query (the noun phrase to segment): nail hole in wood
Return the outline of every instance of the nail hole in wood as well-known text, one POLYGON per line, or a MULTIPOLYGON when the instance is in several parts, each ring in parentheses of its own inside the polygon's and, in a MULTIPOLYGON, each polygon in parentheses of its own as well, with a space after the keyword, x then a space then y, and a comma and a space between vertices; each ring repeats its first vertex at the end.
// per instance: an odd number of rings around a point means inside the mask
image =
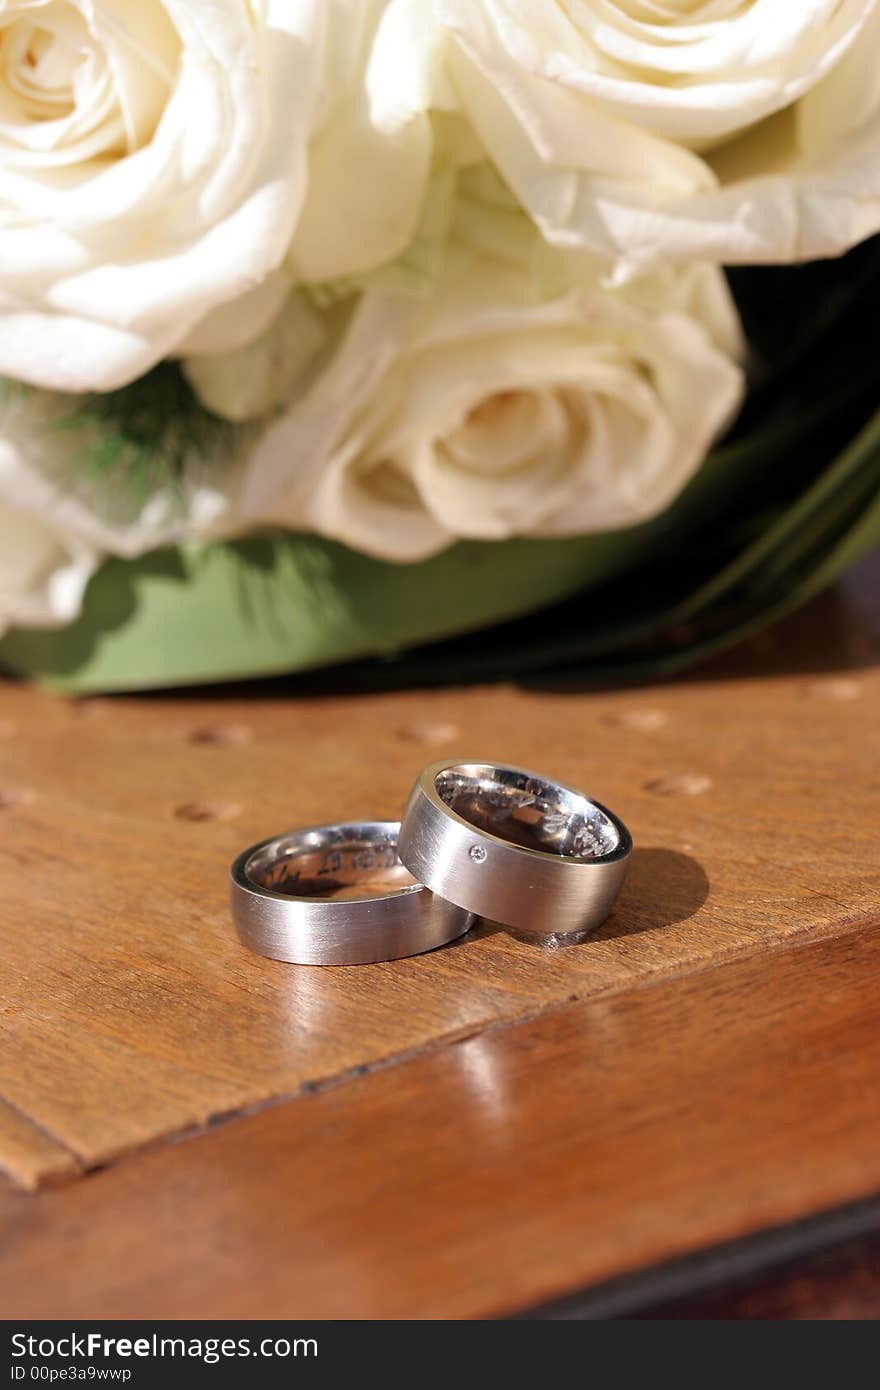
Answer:
POLYGON ((669 716, 665 711, 656 709, 633 709, 610 713, 604 717, 604 722, 610 725, 631 729, 641 732, 654 732, 666 726, 669 721, 669 716))
POLYGON ((861 696, 862 690, 860 683, 856 680, 846 677, 836 677, 813 681, 803 687, 803 691, 808 697, 842 702, 855 700, 861 696))
POLYGON ((86 720, 102 719, 108 716, 113 707, 113 701, 103 697, 90 697, 77 700, 73 704, 72 708, 75 715, 86 720))
POLYGON ((245 725, 237 724, 222 724, 220 725, 206 726, 193 730, 190 736, 190 742, 195 744, 222 747, 244 746, 252 742, 254 737, 252 729, 245 725))
POLYGON ((451 722, 439 721, 414 722, 403 726, 398 730, 398 737, 405 741, 417 743, 423 745, 442 745, 452 743, 459 737, 460 731, 459 726, 451 722))
POLYGON ((19 789, 0 789, 0 811, 15 809, 29 803, 33 800, 33 795, 30 791, 19 789))
POLYGON ((181 804, 174 808, 175 817, 182 820, 193 822, 228 821, 235 818, 240 812, 241 807, 233 803, 196 801, 181 804))
POLYGON ((644 783, 644 789, 654 794, 665 796, 688 795, 699 795, 708 791, 712 785, 712 779, 705 774, 693 773, 670 774, 644 783))

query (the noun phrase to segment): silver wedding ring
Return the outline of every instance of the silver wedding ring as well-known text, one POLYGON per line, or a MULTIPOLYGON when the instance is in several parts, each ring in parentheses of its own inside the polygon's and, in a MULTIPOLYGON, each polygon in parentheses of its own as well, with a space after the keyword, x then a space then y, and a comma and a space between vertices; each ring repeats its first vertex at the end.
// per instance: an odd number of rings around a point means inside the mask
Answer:
POLYGON ((468 930, 474 918, 467 910, 435 895, 410 875, 398 857, 399 822, 355 822, 297 830, 263 841, 244 851, 232 864, 230 894, 232 913, 239 937, 252 951, 279 960, 310 965, 355 965, 395 959, 425 952, 454 940, 468 930))
POLYGON ((598 927, 610 913, 625 875, 633 843, 626 827, 611 811, 574 788, 519 768, 492 762, 437 762, 424 769, 414 787, 402 821, 340 823, 287 832, 250 847, 237 858, 231 868, 231 908, 240 940, 255 952, 279 960, 309 965, 352 965, 391 960, 426 952, 462 936, 479 916, 556 944, 577 940, 598 927))
POLYGON ((612 812, 575 789, 523 769, 483 762, 436 762, 418 777, 403 818, 398 850, 402 863, 436 895, 473 914, 548 939, 573 938, 595 930, 609 915, 625 875, 633 841, 626 827, 612 812))

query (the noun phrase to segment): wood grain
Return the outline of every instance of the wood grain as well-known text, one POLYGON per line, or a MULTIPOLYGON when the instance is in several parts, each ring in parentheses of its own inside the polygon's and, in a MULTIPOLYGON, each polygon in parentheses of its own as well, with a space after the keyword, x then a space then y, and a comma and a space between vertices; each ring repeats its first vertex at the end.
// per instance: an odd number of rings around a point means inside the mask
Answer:
POLYGON ((481 1035, 253 1116, 177 1145, 159 1145, 62 1189, 0 1196, 0 1298, 6 1318, 212 1317, 477 1317, 513 1313, 614 1278, 880 1191, 880 927, 786 949, 607 997, 555 1008, 527 1024, 493 1027, 481 1035))
POLYGON ((811 937, 843 932, 876 919, 880 890, 877 826, 880 756, 875 638, 838 595, 824 625, 818 669, 799 670, 802 645, 779 630, 741 665, 709 667, 689 682, 635 691, 584 694, 505 688, 297 698, 285 687, 201 696, 65 701, 13 685, 0 686, 0 1096, 16 1119, 0 1120, 0 1166, 27 1188, 64 1170, 89 1169, 161 1136, 176 1135, 321 1083, 578 999, 598 998, 811 937), (444 754, 520 761, 589 789, 628 821, 638 846, 619 908, 595 939, 554 953, 488 925, 453 947, 411 961, 331 971, 266 962, 243 951, 232 934, 226 903, 227 865, 241 846, 292 825, 396 814, 421 764, 444 754), (851 645, 847 671, 826 670, 836 621, 851 645))

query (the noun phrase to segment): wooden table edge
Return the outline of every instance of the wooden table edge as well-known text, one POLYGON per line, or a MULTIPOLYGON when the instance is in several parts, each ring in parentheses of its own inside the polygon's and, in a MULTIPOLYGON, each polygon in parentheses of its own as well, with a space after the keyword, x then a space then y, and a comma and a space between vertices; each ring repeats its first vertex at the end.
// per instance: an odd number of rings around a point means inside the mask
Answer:
POLYGON ((880 1109, 878 1105, 880 927, 865 927, 642 988, 568 1005, 524 1023, 494 1029, 222 1126, 184 1143, 154 1145, 73 1183, 29 1195, 0 1191, 0 1220, 8 1226, 0 1257, 0 1292, 17 1316, 435 1318, 514 1316, 571 1298, 623 1300, 624 1274, 657 1290, 658 1270, 698 1270, 707 1250, 724 1260, 778 1259, 793 1240, 828 1240, 852 1205, 863 1221, 880 1189, 880 1109))

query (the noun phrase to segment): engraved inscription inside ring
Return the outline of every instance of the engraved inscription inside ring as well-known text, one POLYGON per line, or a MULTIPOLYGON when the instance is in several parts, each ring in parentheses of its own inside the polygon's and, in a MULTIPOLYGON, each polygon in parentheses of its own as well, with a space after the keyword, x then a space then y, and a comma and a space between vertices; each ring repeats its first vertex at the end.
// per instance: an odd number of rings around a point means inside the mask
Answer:
POLYGON ((620 846, 620 836, 616 826, 602 810, 581 795, 515 769, 483 764, 463 764, 442 770, 435 779, 435 788, 442 801, 461 818, 477 828, 510 843, 540 852, 581 859, 599 858, 614 852, 620 846))
POLYGON ((359 900, 411 890, 419 886, 397 857, 397 836, 386 830, 379 838, 362 839, 355 834, 346 835, 341 827, 339 832, 328 841, 316 833, 277 842, 264 847, 249 860, 246 869, 247 877, 259 886, 272 892, 298 898, 318 898, 330 900, 359 900))

